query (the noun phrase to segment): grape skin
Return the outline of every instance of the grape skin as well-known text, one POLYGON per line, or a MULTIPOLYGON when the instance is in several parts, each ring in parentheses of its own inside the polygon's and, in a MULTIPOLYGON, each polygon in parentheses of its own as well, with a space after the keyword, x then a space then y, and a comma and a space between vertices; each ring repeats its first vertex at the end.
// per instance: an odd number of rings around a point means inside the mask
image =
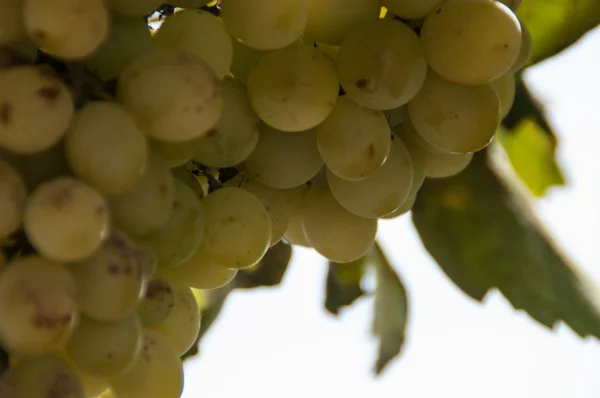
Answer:
POLYGON ((65 362, 60 359, 53 357, 47 356, 45 357, 26 358, 15 365, 10 371, 8 375, 8 381, 14 388, 19 397, 24 398, 46 398, 50 397, 67 398, 86 398, 84 389, 76 374, 71 370, 65 362))
MULTIPOLYGON (((165 322, 173 312, 175 305, 175 293, 169 281, 161 276, 156 276, 148 282, 145 296, 137 308, 137 313, 140 320, 145 327, 158 325, 165 322)), ((191 285, 184 280, 183 283, 191 285)), ((183 265, 176 268, 180 269, 183 265)))

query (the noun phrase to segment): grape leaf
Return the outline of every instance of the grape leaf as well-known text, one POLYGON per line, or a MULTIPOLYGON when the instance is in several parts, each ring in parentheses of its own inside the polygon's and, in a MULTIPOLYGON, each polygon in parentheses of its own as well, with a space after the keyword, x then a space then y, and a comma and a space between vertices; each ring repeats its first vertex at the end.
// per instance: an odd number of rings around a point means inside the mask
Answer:
POLYGON ((540 323, 551 328, 559 321, 563 321, 581 336, 593 335, 600 338, 600 303, 597 299, 600 290, 559 252, 530 209, 492 170, 486 160, 484 152, 475 155, 471 164, 465 171, 451 178, 439 180, 427 180, 422 187, 412 213, 413 221, 426 248, 436 260, 445 273, 467 294, 477 300, 482 300, 490 289, 498 288, 515 308, 523 310, 540 323))
POLYGON ((353 303, 365 293, 361 287, 361 282, 364 274, 367 257, 363 257, 353 262, 344 264, 329 262, 326 282, 325 305, 326 310, 332 314, 338 315, 341 308, 349 306, 353 303))

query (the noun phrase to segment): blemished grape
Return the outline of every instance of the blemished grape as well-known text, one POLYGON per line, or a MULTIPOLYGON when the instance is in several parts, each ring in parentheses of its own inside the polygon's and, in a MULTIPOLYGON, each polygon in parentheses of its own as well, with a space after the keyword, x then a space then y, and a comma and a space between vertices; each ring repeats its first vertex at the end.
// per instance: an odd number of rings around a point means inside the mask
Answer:
POLYGON ((323 166, 323 161, 319 153, 317 145, 317 135, 314 129, 302 132, 293 133, 276 130, 262 123, 259 128, 259 140, 255 149, 245 162, 246 169, 251 177, 267 187, 278 189, 285 189, 297 187, 305 183, 316 175, 323 166))
POLYGON ((251 71, 256 65, 258 61, 266 51, 262 51, 248 46, 238 40, 233 40, 233 57, 231 67, 231 74, 240 82, 244 85, 247 85, 248 77, 251 71))
POLYGON ((532 52, 532 39, 529 30, 525 24, 521 23, 521 34, 522 38, 521 47, 517 58, 510 69, 510 72, 515 72, 525 67, 528 63, 530 59, 532 52))
POLYGON ((454 0, 445 2, 439 9, 426 18, 420 33, 429 66, 444 78, 457 83, 476 85, 488 83, 506 73, 517 60, 522 42, 520 23, 512 11, 502 3, 494 1, 468 0, 454 0))
POLYGON ((178 354, 173 348, 165 337, 154 331, 145 330, 143 340, 142 351, 132 366, 120 375, 110 380, 111 387, 117 398, 142 398, 146 397, 159 398, 175 398, 180 396, 183 388, 183 371, 181 362, 178 354))
POLYGON ((2 3, 2 13, 0 13, 0 46, 3 46, 11 44, 24 40, 26 36, 22 14, 23 0, 4 0, 2 3))
POLYGON ((195 153, 195 144, 196 140, 176 142, 168 142, 150 139, 150 146, 152 151, 165 161, 169 168, 173 169, 184 165, 192 159, 195 153))
POLYGON ((24 0, 23 9, 24 22, 27 32, 34 43, 42 50, 57 57, 67 59, 81 59, 93 53, 106 37, 109 29, 109 13, 104 0, 56 0, 49 2, 45 0, 24 0))
POLYGON ((59 177, 43 184, 33 191, 26 202, 23 222, 25 231, 32 245, 44 256, 57 261, 73 262, 86 258, 98 249, 107 236, 110 225, 110 215, 106 201, 97 191, 80 181, 69 177, 59 177))
POLYGON ((444 0, 420 0, 416 1, 412 0, 380 0, 381 4, 388 9, 388 11, 399 17, 407 19, 419 19, 425 17, 436 9, 444 0))
POLYGON ((145 274, 141 254, 131 241, 121 231, 113 230, 102 246, 89 259, 70 265, 70 270, 78 287, 77 298, 80 310, 89 317, 99 321, 115 321, 132 314, 142 298, 145 287, 145 274))
POLYGON ((354 27, 366 21, 379 19, 380 7, 379 0, 335 0, 331 1, 313 0, 308 0, 308 18, 304 36, 329 44, 335 45, 339 45, 354 27))
POLYGON ((270 50, 282 48, 299 39, 305 28, 307 20, 307 7, 306 0, 220 0, 221 16, 231 35, 253 48, 264 50, 270 50))
POLYGON ((209 132, 194 143, 195 154, 194 159, 202 164, 212 167, 228 167, 236 165, 248 158, 256 146, 259 136, 258 128, 260 120, 250 105, 245 87, 235 79, 227 77, 222 81, 223 108, 218 122, 209 132))
POLYGON ((161 272, 165 277, 181 284, 186 284, 194 289, 209 290, 216 289, 226 285, 232 281, 237 274, 237 270, 227 268, 214 262, 205 250, 202 245, 187 261, 178 266, 161 272))
POLYGON ((67 353, 76 366, 89 374, 105 378, 110 378, 116 376, 126 370, 137 358, 141 351, 143 334, 141 323, 135 314, 114 322, 100 322, 84 316, 80 320, 79 324, 72 335, 67 345, 67 353))
POLYGON ((156 254, 159 267, 170 267, 178 265, 187 260, 199 247, 204 234, 205 220, 202 205, 193 190, 181 181, 174 178, 174 197, 169 219, 160 229, 138 239, 150 245, 156 254))
POLYGON ((303 230, 309 244, 319 253, 331 261, 345 263, 356 260, 365 254, 374 242, 377 230, 377 219, 360 217, 349 212, 339 204, 330 191, 326 184, 314 184, 307 192, 304 205, 301 213, 303 230))
POLYGON ((137 119, 142 130, 152 137, 166 141, 185 141, 200 137, 216 124, 220 115, 222 104, 220 81, 210 66, 195 56, 180 50, 170 50, 158 49, 138 57, 126 67, 120 75, 117 90, 118 99, 137 119))
POLYGON ((365 107, 380 110, 388 110, 404 105, 416 95, 423 83, 427 72, 427 66, 423 48, 416 33, 405 24, 399 21, 391 19, 378 19, 366 23, 353 30, 344 40, 340 47, 337 65, 340 82, 349 97, 365 107))
POLYGON ((146 170, 148 155, 148 149, 146 137, 138 128, 135 118, 118 103, 110 101, 96 101, 86 105, 75 114, 65 138, 65 147, 67 159, 72 170, 79 178, 97 189, 104 194, 115 195, 123 193, 133 188, 140 179, 146 170))
POLYGON ((77 323, 78 317, 75 282, 68 271, 64 266, 38 256, 25 256, 12 261, 7 265, 0 275, 0 316, 2 320, 0 324, 0 340, 4 349, 11 353, 21 355, 44 355, 61 349, 70 337, 77 323))
POLYGON ((508 73, 490 83, 495 90, 498 95, 499 100, 500 104, 500 115, 501 119, 507 116, 514 102, 516 90, 516 86, 515 77, 513 73, 508 73))
POLYGON ((251 105, 262 121, 279 130, 297 132, 313 128, 324 120, 333 108, 338 96, 339 86, 334 64, 328 57, 316 49, 302 44, 296 44, 280 50, 269 52, 262 56, 248 78, 248 93, 251 105))
POLYGON ((213 192, 204 199, 203 205, 206 227, 203 243, 204 249, 214 261, 228 268, 236 269, 247 268, 257 263, 267 251, 271 241, 271 223, 268 213, 260 200, 254 195, 240 188, 234 187, 224 187, 213 192))
POLYGON ((18 395, 18 397, 25 398, 46 398, 50 397, 65 398, 86 398, 84 389, 76 374, 71 370, 65 362, 58 358, 50 356, 44 356, 42 357, 26 358, 18 362, 10 371, 8 375, 8 381, 18 395))
POLYGON ((317 127, 317 138, 318 150, 325 164, 330 171, 339 177, 351 181, 357 181, 373 175, 384 163, 390 151, 391 141, 390 128, 382 112, 366 108, 359 105, 347 96, 339 98, 333 111, 324 122, 317 127))
POLYGON ((286 231, 284 235, 284 239, 291 244, 308 248, 312 247, 306 238, 303 228, 301 215, 297 214, 291 218, 288 224, 286 231))
POLYGON ((66 131, 74 111, 74 103, 69 89, 50 71, 44 67, 30 66, 16 66, 0 72, 0 146, 17 153, 31 154, 45 150, 57 143, 66 131))
POLYGON ((0 239, 4 239, 17 230, 21 225, 26 200, 27 192, 24 182, 18 171, 7 162, 0 160, 0 239))
POLYGON ((163 0, 107 0, 106 2, 111 9, 119 14, 126 16, 133 17, 142 17, 150 14, 157 9, 158 9, 161 4, 163 4, 163 0))
POLYGON ((155 154, 149 158, 147 171, 133 188, 123 194, 110 197, 109 203, 114 223, 128 234, 140 236, 156 231, 169 220, 174 198, 174 180, 166 163, 155 154))
POLYGON ((376 218, 381 217, 394 211, 402 205, 409 195, 413 185, 414 169, 411 157, 406 147, 400 139, 396 138, 392 143, 390 154, 382 167, 371 176, 360 181, 347 181, 340 178, 328 170, 327 180, 332 193, 338 202, 346 209, 352 213, 365 218, 376 218))
POLYGON ((233 56, 233 46, 232 39, 222 22, 209 12, 189 9, 178 12, 166 18, 154 36, 154 41, 159 48, 183 50, 196 56, 206 62, 214 71, 219 78, 223 78, 230 69, 233 56))
MULTIPOLYGON (((158 325, 164 323, 170 316, 173 312, 176 304, 175 293, 169 281, 161 276, 156 276, 148 282, 144 298, 137 308, 137 314, 143 326, 146 327, 158 325)), ((176 269, 182 268, 178 266, 176 269)), ((187 283, 186 281, 181 283, 187 283)))
POLYGON ((498 96, 493 87, 489 84, 467 86, 449 81, 432 72, 428 74, 427 78, 421 90, 417 95, 408 105, 409 118, 419 135, 430 144, 442 151, 450 153, 468 153, 482 149, 491 142, 500 123, 500 104, 498 96))

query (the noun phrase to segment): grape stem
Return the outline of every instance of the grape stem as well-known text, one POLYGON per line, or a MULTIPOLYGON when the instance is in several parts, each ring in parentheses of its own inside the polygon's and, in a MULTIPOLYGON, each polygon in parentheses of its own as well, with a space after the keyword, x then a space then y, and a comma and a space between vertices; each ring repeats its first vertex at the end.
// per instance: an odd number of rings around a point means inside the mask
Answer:
POLYGON ((213 169, 200 163, 193 161, 195 168, 192 172, 198 176, 203 176, 207 179, 209 187, 208 192, 209 194, 223 187, 223 184, 215 177, 213 173, 213 169))

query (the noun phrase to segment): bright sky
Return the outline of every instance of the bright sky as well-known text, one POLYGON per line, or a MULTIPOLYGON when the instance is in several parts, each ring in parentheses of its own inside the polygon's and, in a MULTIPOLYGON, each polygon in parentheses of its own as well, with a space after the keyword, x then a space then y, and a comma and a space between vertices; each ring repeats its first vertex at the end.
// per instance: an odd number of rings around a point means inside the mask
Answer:
MULTIPOLYGON (((597 398, 600 394, 600 343, 592 340, 580 340, 568 327, 560 326, 555 334, 531 321, 527 316, 515 312, 498 293, 491 294, 483 306, 468 298, 452 284, 423 249, 408 217, 380 223, 380 238, 409 289, 410 315, 408 338, 403 355, 379 378, 373 378, 371 371, 376 353, 376 341, 369 335, 372 299, 363 299, 337 319, 324 313, 323 304, 326 263, 315 252, 296 248, 290 269, 281 287, 250 292, 237 292, 231 296, 220 318, 205 338, 200 356, 187 362, 184 398, 247 398, 363 397, 367 396, 419 398, 424 397, 499 398, 597 398)), ((537 204, 538 214, 567 253, 584 269, 600 280, 599 248, 600 226, 600 159, 598 150, 600 143, 598 116, 600 109, 600 30, 596 30, 577 46, 553 60, 528 71, 527 78, 536 94, 547 105, 551 121, 560 137, 559 158, 569 183, 568 187, 555 190, 537 204)))

